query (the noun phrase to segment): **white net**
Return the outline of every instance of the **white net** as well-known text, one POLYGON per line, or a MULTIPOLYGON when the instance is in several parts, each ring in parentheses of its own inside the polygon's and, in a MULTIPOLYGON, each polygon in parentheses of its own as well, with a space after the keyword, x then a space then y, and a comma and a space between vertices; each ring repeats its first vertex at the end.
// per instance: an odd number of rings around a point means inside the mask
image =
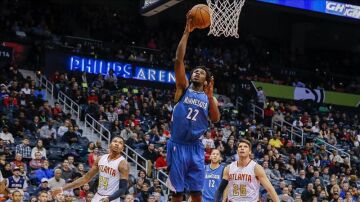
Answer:
POLYGON ((223 35, 226 37, 232 36, 237 38, 239 37, 238 32, 238 26, 240 13, 243 6, 246 0, 207 0, 208 5, 210 9, 211 23, 210 28, 209 35, 211 34, 217 37, 223 35))

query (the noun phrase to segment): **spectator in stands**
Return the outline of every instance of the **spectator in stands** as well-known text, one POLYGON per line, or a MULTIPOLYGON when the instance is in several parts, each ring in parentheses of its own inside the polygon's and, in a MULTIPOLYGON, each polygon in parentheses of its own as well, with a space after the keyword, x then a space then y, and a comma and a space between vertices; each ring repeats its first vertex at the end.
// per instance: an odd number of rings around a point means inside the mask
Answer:
POLYGON ((74 127, 72 126, 70 126, 68 131, 64 133, 64 136, 62 137, 63 141, 69 144, 70 145, 74 144, 79 142, 79 138, 77 134, 76 132, 75 134, 74 127))
POLYGON ((12 202, 23 202, 24 200, 23 194, 20 190, 16 190, 14 191, 13 191, 11 195, 12 195, 12 202))
POLYGON ((24 125, 20 125, 20 122, 18 118, 14 118, 14 123, 12 124, 10 124, 9 131, 15 138, 24 138, 25 133, 25 129, 24 125))
POLYGON ((130 128, 130 124, 125 124, 125 128, 123 129, 122 130, 120 134, 121 137, 124 138, 125 141, 129 139, 131 136, 132 138, 132 132, 130 128))
POLYGON ((49 187, 52 188, 56 188, 64 186, 66 183, 64 179, 62 177, 62 170, 58 168, 59 169, 55 169, 54 173, 54 177, 52 177, 49 181, 49 187))
POLYGON ((39 202, 47 202, 48 200, 48 193, 45 191, 40 191, 38 194, 38 199, 37 197, 38 201, 39 202))
POLYGON ((273 147, 277 148, 278 149, 282 147, 283 145, 283 144, 280 139, 280 133, 278 132, 270 139, 268 144, 272 146, 273 147))
POLYGON ((265 106, 266 98, 265 93, 262 88, 263 87, 258 87, 257 90, 257 105, 261 108, 263 109, 265 106))
POLYGON ((35 154, 36 152, 40 152, 41 153, 41 157, 45 159, 46 159, 46 150, 43 145, 43 141, 40 139, 38 139, 34 148, 32 148, 31 154, 31 158, 34 159, 35 159, 35 154))
POLYGON ((29 128, 33 135, 39 136, 38 135, 40 134, 40 130, 42 126, 42 123, 40 121, 39 116, 34 116, 33 121, 30 123, 29 128))
POLYGON ((88 159, 88 164, 90 168, 92 167, 97 158, 99 158, 101 156, 100 152, 98 148, 95 148, 94 151, 89 154, 88 159))
POLYGON ((329 156, 329 160, 333 163, 344 163, 344 161, 342 157, 338 154, 337 150, 333 150, 331 155, 329 156))
POLYGON ((294 202, 294 200, 290 193, 289 194, 289 190, 288 187, 284 187, 282 190, 282 194, 279 195, 279 197, 280 201, 285 202, 294 202))
POLYGON ((75 171, 77 171, 77 167, 74 165, 75 161, 75 160, 74 156, 70 155, 68 155, 67 159, 69 164, 69 168, 75 171))
POLYGON ((45 191, 46 192, 50 191, 49 184, 48 185, 48 180, 47 178, 43 178, 41 179, 41 183, 40 185, 36 191, 35 194, 37 194, 41 192, 41 191, 45 191))
POLYGON ((43 163, 42 167, 36 170, 35 171, 36 183, 37 185, 40 184, 41 179, 45 178, 50 179, 53 177, 54 177, 54 170, 50 168, 49 167, 49 162, 48 160, 44 160, 43 163))
POLYGON ((5 149, 7 146, 8 145, 4 143, 4 142, 0 137, 0 153, 4 153, 5 149))
POLYGON ((64 124, 59 127, 57 133, 57 137, 62 138, 67 131, 68 131, 70 126, 72 125, 70 120, 68 119, 67 118, 64 122, 64 124))
POLYGON ((9 132, 8 131, 9 127, 8 129, 8 126, 4 125, 6 126, 3 126, 2 131, 0 134, 0 139, 1 139, 7 144, 12 144, 14 143, 14 139, 12 134, 9 132))
POLYGON ((149 160, 153 163, 155 162, 158 156, 158 154, 156 150, 155 151, 155 147, 154 144, 150 143, 148 146, 147 150, 143 153, 143 157, 148 160, 149 160))
POLYGON ((55 102, 55 105, 53 109, 52 110, 52 114, 54 119, 58 118, 56 117, 61 117, 63 114, 61 106, 58 102, 55 102))
POLYGON ((74 170, 69 167, 69 162, 66 158, 61 165, 60 167, 62 172, 61 176, 62 178, 67 180, 72 179, 75 173, 74 170))
POLYGON ((91 90, 90 93, 90 94, 87 98, 88 105, 89 104, 98 104, 99 99, 97 95, 96 94, 95 90, 91 90))
POLYGON ((107 119, 109 122, 114 122, 118 120, 118 114, 115 112, 113 107, 109 107, 109 109, 107 113, 106 111, 107 119))
POLYGON ((28 187, 28 185, 25 178, 24 177, 20 175, 20 168, 18 167, 14 167, 13 170, 13 175, 11 177, 7 178, 6 185, 8 189, 8 191, 21 190, 24 192, 26 192, 28 187))
POLYGON ((50 119, 51 120, 48 120, 47 124, 41 127, 40 132, 40 137, 45 145, 50 145, 50 143, 55 139, 56 131, 54 127, 53 129, 54 120, 50 119))
POLYGON ((29 140, 26 136, 22 141, 22 143, 17 145, 15 149, 15 153, 17 153, 21 154, 25 162, 29 162, 31 159, 31 149, 29 145, 29 140))
POLYGON ((313 197, 317 196, 315 194, 315 190, 313 186, 313 183, 308 183, 307 186, 307 188, 302 192, 301 197, 304 202, 311 202, 313 198, 313 197))
POLYGON ((295 183, 296 187, 301 188, 305 188, 309 183, 310 182, 309 179, 306 178, 306 175, 305 170, 301 169, 303 170, 300 170, 299 175, 296 179, 295 183))
POLYGON ((4 179, 8 178, 8 177, 12 176, 13 172, 12 174, 12 168, 10 163, 5 163, 5 164, 1 170, 1 173, 4 179))
POLYGON ((166 154, 166 151, 162 151, 157 159, 156 158, 155 164, 155 168, 158 170, 167 170, 166 154))
POLYGON ((206 135, 203 139, 202 142, 205 148, 208 144, 211 149, 215 148, 214 140, 211 138, 211 133, 212 132, 208 131, 207 130, 206 135))
POLYGON ((137 194, 136 198, 137 198, 141 201, 147 201, 150 196, 152 197, 154 196, 150 195, 149 191, 148 193, 149 185, 147 183, 143 183, 143 185, 142 185, 140 193, 137 194))
POLYGON ((81 187, 80 196, 81 197, 85 198, 86 197, 89 192, 90 194, 90 188, 89 184, 85 183, 87 184, 85 184, 81 187))
POLYGON ((35 158, 33 159, 29 162, 29 166, 34 170, 35 170, 39 169, 43 167, 44 161, 42 158, 42 154, 40 152, 36 152, 35 154, 35 158))
POLYGON ((95 81, 92 82, 91 86, 92 88, 101 89, 104 87, 104 83, 103 76, 102 74, 98 74, 98 75, 95 81))
POLYGON ((48 101, 43 101, 43 103, 41 107, 39 108, 39 112, 45 112, 45 116, 48 118, 53 118, 52 110, 50 106, 48 101))
POLYGON ((117 77, 114 73, 114 70, 112 69, 111 68, 108 72, 108 73, 105 77, 104 87, 111 90, 115 90, 117 87, 117 77))
POLYGON ((140 170, 138 174, 138 178, 139 178, 143 179, 143 183, 145 183, 149 185, 150 185, 150 181, 151 180, 147 179, 146 171, 142 170, 140 170))
POLYGON ((15 154, 15 159, 11 162, 11 166, 13 170, 16 167, 23 167, 26 173, 27 169, 27 165, 23 160, 22 155, 20 153, 16 153, 18 154, 15 154))
POLYGON ((293 121, 292 126, 296 127, 301 128, 304 126, 303 122, 301 122, 301 116, 299 117, 293 121))

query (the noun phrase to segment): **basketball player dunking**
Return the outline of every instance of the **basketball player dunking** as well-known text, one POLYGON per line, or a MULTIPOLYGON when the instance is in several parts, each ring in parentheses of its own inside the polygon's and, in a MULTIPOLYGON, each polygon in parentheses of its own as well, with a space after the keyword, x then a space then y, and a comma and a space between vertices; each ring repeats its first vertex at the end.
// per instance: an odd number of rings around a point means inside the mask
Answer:
POLYGON ((205 172, 204 171, 204 147, 199 138, 205 133, 208 128, 208 118, 213 122, 217 122, 220 118, 220 114, 217 106, 217 102, 213 96, 213 91, 214 79, 210 76, 210 72, 203 66, 195 67, 191 72, 191 77, 189 82, 186 78, 184 63, 184 59, 188 38, 190 33, 193 29, 192 22, 188 14, 185 30, 177 48, 175 62, 176 89, 174 101, 177 103, 174 107, 172 119, 171 137, 167 144, 167 160, 169 172, 169 177, 167 181, 168 186, 172 192, 172 202, 182 201, 183 192, 189 191, 193 202, 200 202, 202 197, 201 190, 203 189, 205 172))
POLYGON ((247 202, 255 202, 259 201, 260 183, 264 186, 271 198, 273 202, 280 202, 279 198, 274 188, 267 177, 264 170, 262 166, 258 164, 250 158, 251 150, 251 142, 245 139, 241 139, 239 142, 238 149, 239 160, 234 162, 229 165, 224 169, 223 178, 219 187, 215 195, 215 202, 220 202, 225 188, 229 184, 228 191, 228 202, 242 201, 247 202))
POLYGON ((121 154, 124 148, 124 142, 123 138, 117 136, 113 138, 109 146, 110 153, 102 156, 96 160, 92 168, 82 177, 69 184, 64 185, 64 187, 56 188, 52 189, 52 195, 56 196, 63 191, 73 189, 81 186, 87 183, 99 172, 99 181, 98 188, 97 192, 91 202, 110 202, 108 201, 116 202, 120 202, 120 197, 126 193, 128 184, 129 171, 129 167, 127 162, 121 154))

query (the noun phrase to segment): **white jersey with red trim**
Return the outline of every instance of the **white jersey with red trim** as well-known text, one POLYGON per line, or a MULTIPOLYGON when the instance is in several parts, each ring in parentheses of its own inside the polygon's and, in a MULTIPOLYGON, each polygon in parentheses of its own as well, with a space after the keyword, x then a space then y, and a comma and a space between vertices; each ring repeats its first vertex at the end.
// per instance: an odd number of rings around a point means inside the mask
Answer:
POLYGON ((254 202, 259 200, 260 183, 257 179, 255 173, 255 167, 257 163, 255 161, 251 160, 247 166, 243 167, 238 167, 237 161, 230 164, 229 169, 229 174, 228 178, 229 184, 228 183, 229 188, 228 193, 228 202, 242 201, 243 202, 254 202))
POLYGON ((119 189, 120 173, 119 169, 119 165, 122 160, 126 159, 122 156, 114 160, 109 160, 109 154, 105 155, 101 156, 99 162, 98 161, 99 171, 99 178, 98 189, 97 193, 103 196, 108 196, 112 195, 115 191, 119 189))

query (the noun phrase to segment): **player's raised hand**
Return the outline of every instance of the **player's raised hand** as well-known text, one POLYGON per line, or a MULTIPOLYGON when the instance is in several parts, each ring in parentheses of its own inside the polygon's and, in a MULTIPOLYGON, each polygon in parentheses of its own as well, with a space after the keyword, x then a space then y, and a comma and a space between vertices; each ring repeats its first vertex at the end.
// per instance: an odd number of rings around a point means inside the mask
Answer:
POLYGON ((204 90, 205 94, 209 97, 207 98, 212 98, 213 96, 213 90, 214 82, 214 78, 212 75, 210 82, 209 84, 208 82, 208 84, 204 86, 204 90))
POLYGON ((54 199, 56 197, 63 192, 63 190, 60 186, 60 188, 55 188, 51 189, 51 194, 53 197, 54 199))
POLYGON ((191 16, 190 15, 190 11, 189 11, 186 16, 186 23, 185 32, 189 32, 188 33, 192 32, 195 28, 193 24, 193 20, 191 16))

